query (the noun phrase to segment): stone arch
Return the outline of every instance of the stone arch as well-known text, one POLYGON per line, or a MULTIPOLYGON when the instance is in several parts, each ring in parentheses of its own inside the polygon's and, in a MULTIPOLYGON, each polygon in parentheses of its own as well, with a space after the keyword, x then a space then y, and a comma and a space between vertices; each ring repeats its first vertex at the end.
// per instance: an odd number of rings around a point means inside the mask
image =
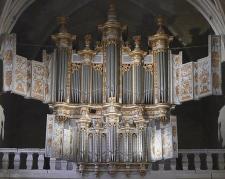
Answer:
MULTIPOLYGON (((211 26, 215 33, 216 34, 225 34, 225 17, 220 0, 197 0, 199 1, 193 0, 187 0, 187 2, 194 6, 203 16, 208 22, 211 26)), ((35 0, 23 0, 19 1, 7 0, 4 5, 0 19, 0 25, 1 23, 0 30, 0 34, 6 32, 10 33, 17 21, 20 16, 31 4, 35 2, 35 0)), ((90 1, 88 0, 87 1, 86 3, 90 1)))

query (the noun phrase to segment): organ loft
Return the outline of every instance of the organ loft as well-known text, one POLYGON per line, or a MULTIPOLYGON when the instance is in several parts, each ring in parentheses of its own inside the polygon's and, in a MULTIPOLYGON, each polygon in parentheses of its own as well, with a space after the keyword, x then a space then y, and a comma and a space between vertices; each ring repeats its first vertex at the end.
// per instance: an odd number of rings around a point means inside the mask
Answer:
POLYGON ((142 38, 138 35, 132 37, 132 43, 128 43, 123 39, 123 35, 127 30, 127 26, 120 22, 116 12, 116 3, 110 0, 106 22, 98 25, 97 29, 101 34, 101 40, 94 42, 90 33, 84 36, 84 49, 73 49, 73 43, 76 39, 76 35, 71 34, 68 30, 68 17, 57 17, 59 27, 57 32, 51 36, 56 48, 51 52, 43 51, 42 61, 29 60, 25 57, 16 54, 16 34, 5 34, 2 45, 3 67, 3 89, 22 96, 38 100, 48 104, 52 112, 47 115, 46 124, 45 156, 75 162, 81 173, 106 171, 111 173, 121 171, 131 172, 137 171, 143 174, 152 162, 170 159, 178 157, 177 120, 170 112, 175 106, 187 101, 196 100, 212 95, 221 95, 221 52, 222 36, 212 35, 208 37, 208 56, 193 62, 183 63, 182 52, 173 55, 169 45, 174 39, 168 32, 164 18, 160 15, 156 20, 158 28, 156 32, 148 37, 148 50, 143 50, 142 38))

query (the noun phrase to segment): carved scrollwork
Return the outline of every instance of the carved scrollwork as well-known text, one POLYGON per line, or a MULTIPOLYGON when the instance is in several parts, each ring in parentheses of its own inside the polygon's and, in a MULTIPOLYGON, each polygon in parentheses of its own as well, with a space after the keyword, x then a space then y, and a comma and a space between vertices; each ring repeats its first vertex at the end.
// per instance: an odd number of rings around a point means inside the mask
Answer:
POLYGON ((103 64, 93 64, 93 69, 102 73, 103 69, 103 64))
POLYGON ((130 70, 131 66, 131 64, 124 64, 120 67, 122 68, 122 73, 124 73, 130 70))
POLYGON ((76 63, 72 63, 72 73, 74 73, 74 71, 78 71, 80 69, 81 65, 82 64, 76 63))
POLYGON ((146 71, 150 71, 152 74, 153 72, 154 67, 153 66, 155 65, 151 64, 146 64, 145 63, 144 68, 146 71))

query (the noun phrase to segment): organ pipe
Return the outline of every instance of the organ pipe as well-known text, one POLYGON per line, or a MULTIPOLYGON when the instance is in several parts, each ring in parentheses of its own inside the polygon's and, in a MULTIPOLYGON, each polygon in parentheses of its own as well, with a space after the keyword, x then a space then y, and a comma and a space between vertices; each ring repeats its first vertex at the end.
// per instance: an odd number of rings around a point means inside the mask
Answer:
POLYGON ((139 104, 143 102, 143 72, 142 63, 143 59, 146 54, 146 52, 145 52, 140 49, 141 37, 142 36, 136 36, 134 37, 133 38, 135 43, 135 47, 133 51, 130 53, 133 61, 132 66, 132 75, 133 87, 132 91, 133 93, 132 98, 133 96, 132 103, 135 104, 139 104))
POLYGON ((52 36, 52 38, 55 42, 57 47, 56 54, 57 61, 56 62, 56 84, 55 88, 56 94, 56 102, 65 102, 69 103, 70 101, 70 91, 71 85, 70 87, 71 81, 71 70, 72 50, 72 43, 75 39, 76 37, 68 32, 67 29, 67 24, 68 18, 64 17, 58 17, 57 19, 60 26, 59 33, 56 34, 52 36))
POLYGON ((109 7, 108 15, 108 19, 106 23, 101 26, 99 26, 99 28, 102 32, 103 35, 102 38, 104 46, 105 56, 105 62, 104 60, 105 68, 105 88, 106 102, 109 102, 109 98, 114 97, 116 98, 116 102, 119 102, 120 90, 120 79, 121 53, 121 48, 122 32, 124 28, 117 19, 116 13, 115 10, 115 4, 111 3, 109 7))
POLYGON ((91 103, 92 101, 92 96, 91 98, 92 92, 92 66, 91 61, 95 53, 94 51, 90 49, 91 41, 92 38, 90 34, 88 34, 84 36, 85 41, 85 46, 84 50, 78 52, 78 54, 82 57, 82 61, 81 78, 81 102, 84 103, 91 103))
POLYGON ((152 47, 152 51, 148 54, 141 49, 141 36, 133 36, 134 44, 134 50, 127 46, 125 52, 121 44, 122 40, 122 32, 124 28, 117 19, 114 5, 110 4, 107 22, 98 28, 102 31, 102 47, 98 46, 95 50, 91 50, 91 42, 92 38, 89 34, 84 36, 84 48, 76 53, 74 52, 72 60, 72 42, 73 36, 65 30, 66 22, 61 20, 60 32, 52 37, 57 44, 56 55, 56 61, 52 71, 55 82, 54 88, 56 99, 53 105, 53 110, 57 120, 61 120, 60 123, 73 118, 75 125, 73 129, 73 146, 74 160, 78 163, 80 172, 84 170, 97 171, 105 164, 109 165, 109 170, 113 171, 115 166, 126 167, 126 171, 134 170, 134 166, 141 170, 149 162, 154 161, 154 151, 158 152, 162 151, 161 142, 161 135, 155 140, 156 132, 160 133, 165 119, 169 119, 170 103, 171 74, 172 74, 168 48, 171 38, 164 32, 162 19, 158 19, 159 29, 156 34, 149 38, 149 43, 152 47), (155 121, 160 121, 158 126, 155 121), (157 141, 157 145, 152 143, 157 141))
POLYGON ((159 28, 156 34, 150 37, 149 38, 149 44, 151 44, 153 53, 154 71, 154 102, 155 104, 160 103, 169 103, 169 83, 168 85, 170 75, 169 72, 169 61, 170 59, 168 53, 169 43, 173 38, 166 34, 164 28, 164 21, 162 17, 157 18, 159 28))

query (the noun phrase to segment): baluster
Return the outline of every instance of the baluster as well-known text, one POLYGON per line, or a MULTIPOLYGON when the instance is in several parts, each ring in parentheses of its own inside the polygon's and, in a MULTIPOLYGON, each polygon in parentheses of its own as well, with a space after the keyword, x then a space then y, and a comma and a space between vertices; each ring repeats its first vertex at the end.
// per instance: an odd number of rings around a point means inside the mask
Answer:
POLYGON ((74 162, 68 161, 67 166, 67 170, 72 170, 76 168, 74 165, 74 162))
POLYGON ((57 159, 56 158, 55 165, 55 169, 57 170, 61 170, 61 160, 57 159))
POLYGON ((207 170, 212 170, 213 168, 212 154, 211 153, 207 153, 206 160, 207 170))
POLYGON ((8 152, 4 152, 3 154, 2 163, 2 169, 8 169, 9 165, 9 153, 8 152))
POLYGON ((187 153, 183 153, 182 156, 182 166, 183 170, 188 170, 188 158, 187 153))
POLYGON ((195 170, 201 170, 201 161, 200 154, 198 153, 196 154, 194 154, 194 162, 195 170))
POLYGON ((54 158, 50 158, 50 170, 55 170, 56 168, 56 159, 54 158))
POLYGON ((63 160, 61 160, 61 170, 67 170, 67 161, 63 160))
POLYGON ((170 158, 170 170, 176 170, 176 158, 172 158, 171 160, 170 158))
POLYGON ((30 170, 32 169, 33 159, 33 153, 28 152, 27 154, 26 165, 27 169, 30 170))
POLYGON ((16 169, 16 170, 20 168, 20 153, 16 152, 15 151, 14 162, 14 169, 16 169))
POLYGON ((39 153, 38 160, 38 169, 41 170, 43 169, 44 165, 44 153, 39 153))
POLYGON ((164 169, 165 162, 163 161, 159 161, 158 164, 158 169, 161 171, 165 170, 164 169))
POLYGON ((219 170, 224 170, 225 168, 225 158, 224 153, 219 153, 218 156, 218 164, 219 170))

